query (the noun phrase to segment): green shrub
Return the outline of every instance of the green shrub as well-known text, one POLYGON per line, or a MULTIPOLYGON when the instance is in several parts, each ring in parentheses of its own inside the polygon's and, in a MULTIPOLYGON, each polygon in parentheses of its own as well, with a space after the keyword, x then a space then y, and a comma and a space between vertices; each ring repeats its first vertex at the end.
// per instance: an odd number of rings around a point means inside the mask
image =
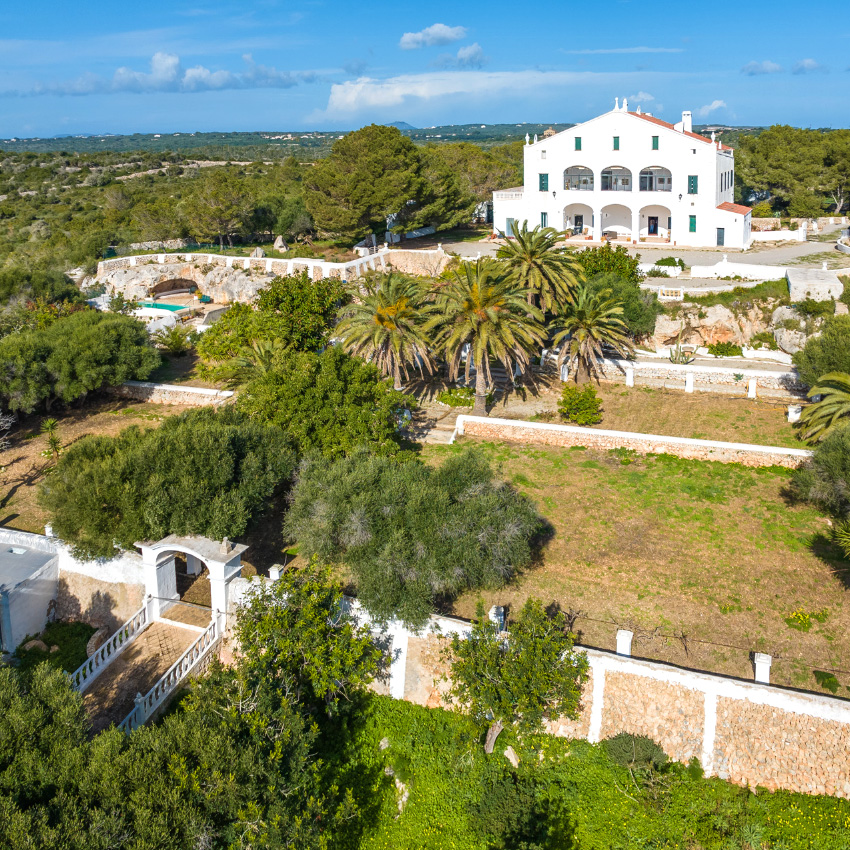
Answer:
POLYGON ((841 315, 826 318, 819 335, 808 339, 804 348, 793 355, 793 362, 798 371, 801 381, 810 387, 815 385, 822 376, 831 372, 850 372, 850 315, 841 315))
POLYGON ((772 332, 768 331, 763 331, 756 334, 751 338, 750 343, 752 348, 767 348, 774 351, 779 349, 779 347, 772 332))
POLYGON ((835 311, 835 306, 833 300, 825 300, 823 301, 807 298, 802 301, 794 305, 795 309, 803 315, 809 318, 826 318, 834 315, 835 311))
POLYGON ((846 275, 838 276, 843 285, 843 290, 842 295, 838 298, 841 302, 849 306, 850 306, 850 276, 846 275))
MULTIPOLYGON (((473 387, 454 387, 443 391, 437 395, 437 401, 450 407, 473 407, 475 393, 473 387)), ((491 405, 494 397, 494 392, 488 392, 486 398, 487 405, 491 405)))
POLYGON ((775 216, 773 210, 769 202, 765 201, 761 201, 752 208, 752 218, 767 218, 775 216))
POLYGON ((97 629, 84 622, 54 622, 47 625, 42 633, 36 637, 44 642, 48 648, 47 652, 38 648, 24 649, 22 645, 29 641, 31 637, 25 639, 15 652, 15 656, 18 660, 18 668, 22 671, 30 670, 44 661, 69 673, 77 669, 87 658, 86 648, 89 640, 97 629), (49 651, 52 646, 59 646, 55 653, 49 651))
POLYGON ((621 304, 623 311, 622 316, 632 337, 638 338, 652 334, 654 330, 657 316, 664 309, 660 306, 656 293, 640 289, 638 283, 615 272, 597 274, 588 280, 588 288, 595 292, 607 291, 621 304))
POLYGON ((670 276, 667 272, 661 269, 655 268, 651 268, 646 274, 647 277, 652 278, 669 278, 670 276))
POLYGON ((655 261, 656 266, 678 267, 683 270, 686 270, 686 265, 682 259, 673 257, 671 256, 662 258, 655 261))
POLYGON ((713 343, 707 346, 709 354, 719 357, 731 357, 735 356, 739 357, 743 355, 742 347, 730 342, 713 343))
POLYGON ((850 425, 834 431, 815 447, 813 457, 805 465, 794 472, 790 484, 791 492, 798 498, 809 502, 842 518, 850 512, 850 425))
POLYGON ((758 302, 769 300, 783 304, 790 304, 788 284, 786 279, 782 278, 776 280, 763 282, 752 287, 735 287, 730 291, 711 293, 701 296, 689 296, 689 302, 701 306, 707 307, 717 305, 721 305, 734 310, 749 310, 758 302))
POLYGON ((659 770, 667 763, 668 757, 661 747, 649 737, 634 735, 624 732, 603 741, 603 745, 607 754, 611 760, 620 765, 631 769, 652 770, 659 770))
POLYGON ((563 420, 582 426, 586 426, 602 422, 602 401, 598 398, 595 386, 589 383, 581 387, 567 382, 563 387, 561 399, 558 405, 558 410, 563 420))

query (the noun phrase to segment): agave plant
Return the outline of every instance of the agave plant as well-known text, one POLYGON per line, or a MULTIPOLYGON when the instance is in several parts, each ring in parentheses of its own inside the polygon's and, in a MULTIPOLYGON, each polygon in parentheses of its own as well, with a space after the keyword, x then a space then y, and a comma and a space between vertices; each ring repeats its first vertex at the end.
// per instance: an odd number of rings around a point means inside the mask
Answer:
POLYGON ((690 363, 694 360, 694 356, 690 352, 683 350, 681 342, 682 333, 680 330, 675 347, 669 352, 669 359, 672 364, 686 365, 690 363))
POLYGON ((808 393, 808 397, 821 396, 820 400, 806 408, 801 415, 800 424, 803 438, 810 442, 822 440, 837 429, 850 423, 850 374, 839 372, 831 372, 821 377, 808 393))

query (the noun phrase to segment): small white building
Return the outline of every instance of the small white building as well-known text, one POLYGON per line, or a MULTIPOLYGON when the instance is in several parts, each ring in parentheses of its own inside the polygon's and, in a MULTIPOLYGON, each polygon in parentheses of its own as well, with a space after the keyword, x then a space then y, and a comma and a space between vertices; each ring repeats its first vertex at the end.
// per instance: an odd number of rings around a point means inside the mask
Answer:
POLYGON ((509 235, 526 220, 530 229, 540 224, 569 232, 571 242, 611 240, 626 243, 668 243, 672 246, 746 248, 750 244, 751 208, 734 203, 734 151, 716 140, 693 133, 691 112, 683 112, 681 122, 673 125, 640 110, 630 111, 626 98, 619 107, 619 98, 612 111, 541 140, 528 138, 524 151, 524 186, 494 193, 494 230, 509 235))

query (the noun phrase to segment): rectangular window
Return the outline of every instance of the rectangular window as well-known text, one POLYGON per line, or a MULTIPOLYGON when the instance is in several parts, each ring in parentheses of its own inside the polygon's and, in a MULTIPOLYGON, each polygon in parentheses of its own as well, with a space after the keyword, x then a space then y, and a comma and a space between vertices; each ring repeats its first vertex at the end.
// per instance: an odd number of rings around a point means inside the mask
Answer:
POLYGON ((582 142, 581 137, 575 137, 574 141, 575 143, 575 148, 573 148, 577 151, 581 151, 582 149, 582 142))
POLYGON ((694 233, 696 232, 696 215, 689 215, 689 232, 694 233))
POLYGON ((548 174, 544 174, 540 173, 539 176, 539 191, 548 191, 548 174))
POLYGON ((542 212, 541 215, 541 227, 544 228, 548 227, 548 213, 546 212, 542 212))
POLYGON ((652 150, 658 150, 659 148, 659 136, 652 136, 652 150))
POLYGON ((618 136, 614 136, 613 139, 613 150, 616 150, 615 151, 620 149, 620 137, 618 136))
POLYGON ((542 150, 540 156, 541 160, 545 160, 546 158, 546 151, 544 150, 542 150))
POLYGON ((694 175, 688 175, 688 194, 698 194, 698 176, 694 175))

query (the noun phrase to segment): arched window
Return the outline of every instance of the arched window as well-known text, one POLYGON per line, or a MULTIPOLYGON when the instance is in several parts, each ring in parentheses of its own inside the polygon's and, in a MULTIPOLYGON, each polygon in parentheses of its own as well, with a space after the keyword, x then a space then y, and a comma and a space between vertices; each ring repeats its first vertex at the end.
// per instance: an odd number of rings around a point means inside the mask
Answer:
POLYGON ((639 191, 659 191, 668 192, 672 191, 672 176, 670 171, 663 167, 655 166, 642 169, 639 176, 639 191))
POLYGON ((592 170, 588 168, 580 166, 573 166, 565 170, 564 175, 564 189, 578 191, 592 191, 594 188, 594 176, 592 170))
POLYGON ((612 166, 602 171, 602 191, 632 191, 632 176, 630 170, 626 168, 617 166, 612 166))

